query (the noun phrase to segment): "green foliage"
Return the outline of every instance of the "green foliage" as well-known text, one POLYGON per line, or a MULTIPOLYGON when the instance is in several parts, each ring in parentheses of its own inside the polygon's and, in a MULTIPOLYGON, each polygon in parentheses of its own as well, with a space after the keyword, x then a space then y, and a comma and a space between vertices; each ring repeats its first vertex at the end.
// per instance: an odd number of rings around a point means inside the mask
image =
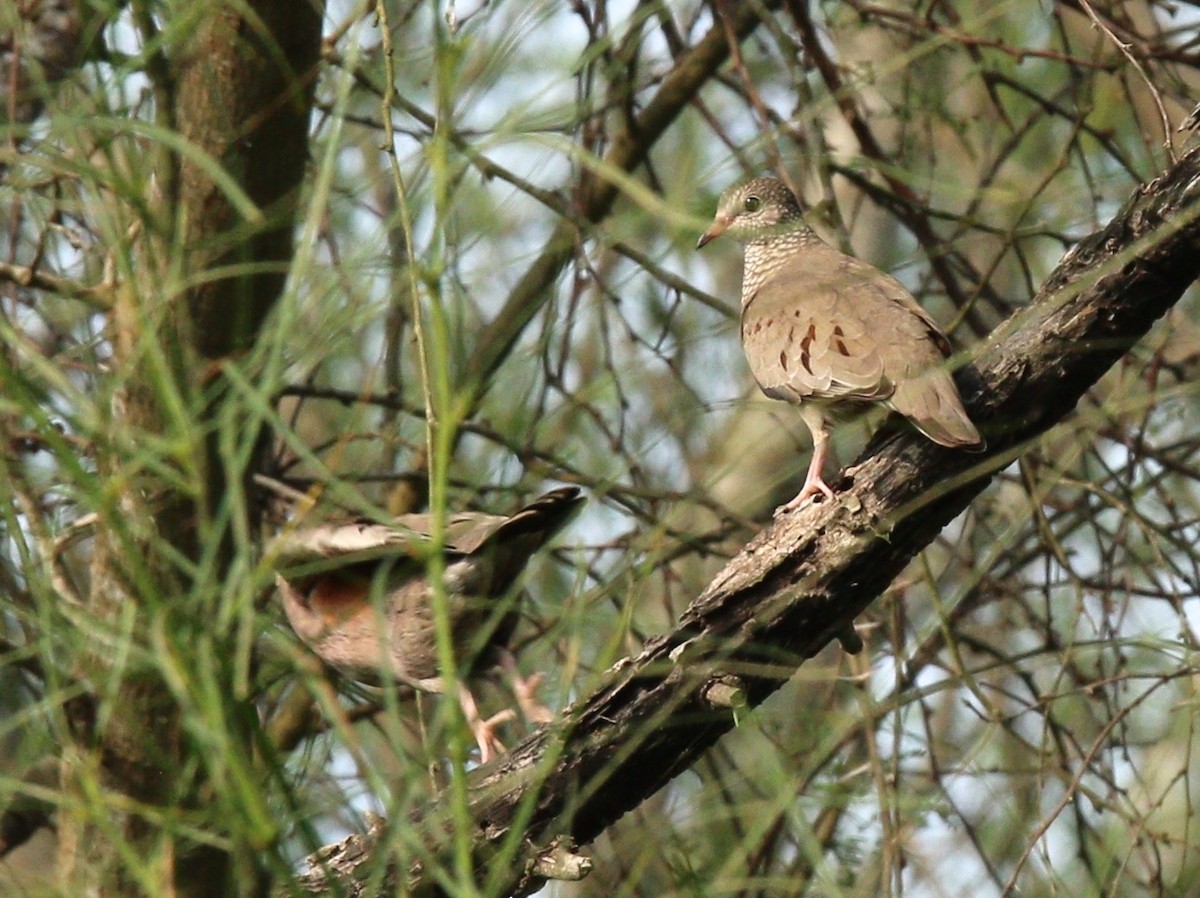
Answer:
MULTIPOLYGON (((268 473, 378 520, 418 482, 436 514, 469 507, 508 512, 558 481, 584 485, 590 507, 529 569, 516 650, 520 670, 546 674, 539 697, 557 711, 597 687, 611 665, 669 627, 717 570, 798 486, 808 451, 794 409, 760 398, 740 357, 735 304, 740 270, 734 249, 691 250, 721 188, 766 168, 796 183, 824 236, 899 276, 968 350, 1030 297, 1063 253, 1163 166, 1196 90, 1190 12, 1151 2, 1101 10, 962 2, 915 15, 902 4, 810 3, 819 45, 805 47, 793 8, 771 11, 694 99, 661 100, 664 85, 729 4, 492 3, 444 8, 435 4, 330 5, 312 118, 307 170, 285 286, 251 351, 196 367, 173 315, 199 283, 258 271, 200 269, 180 212, 165 200, 184 157, 209 175, 236 218, 219 239, 235 242, 262 218, 237 169, 182 138, 162 104, 196 13, 186 4, 138 4, 107 22, 104 56, 90 56, 33 122, 9 122, 0 153, 0 437, 0 812, 34 802, 33 817, 85 819, 102 831, 113 808, 140 813, 182 855, 201 847, 230 853, 237 895, 266 880, 283 889, 304 856, 384 815, 383 848, 362 875, 380 884, 392 865, 427 864, 450 895, 498 894, 505 872, 471 870, 463 763, 473 743, 455 701, 351 685, 322 667, 289 630, 274 596, 254 473, 268 473), (152 744, 169 716, 175 756, 146 755, 173 775, 144 794, 124 795, 80 723, 152 744), (431 858, 405 821, 441 792, 452 794, 453 856, 431 858), (658 100, 679 106, 659 137, 633 124, 658 100), (642 142, 644 164, 622 165, 613 149, 642 142), (618 185, 612 209, 592 207, 602 182, 618 185), (28 775, 49 758, 62 761, 62 779, 28 775), (144 684, 146 714, 131 714, 130 684, 144 684), (139 419, 129 405, 148 396, 158 415, 139 419), (228 489, 205 495, 214 465, 228 489)), ((1193 299, 1101 382, 1070 419, 1027 450, 870 610, 863 656, 823 652, 759 709, 738 709, 738 727, 698 764, 591 845, 593 875, 552 895, 1186 894, 1198 868, 1191 782, 1198 537, 1195 376, 1200 344, 1193 299)), ((0 892, 71 895, 40 842, 9 852, 0 840, 0 892)), ((124 854, 130 893, 164 894, 170 852, 124 854)), ((862 444, 862 426, 842 426, 834 449, 848 462, 862 444)), ((512 701, 502 681, 481 691, 487 711, 512 701)), ((502 731, 510 745, 531 729, 521 720, 502 731)), ((498 849, 504 861, 520 847, 519 829, 498 849)))

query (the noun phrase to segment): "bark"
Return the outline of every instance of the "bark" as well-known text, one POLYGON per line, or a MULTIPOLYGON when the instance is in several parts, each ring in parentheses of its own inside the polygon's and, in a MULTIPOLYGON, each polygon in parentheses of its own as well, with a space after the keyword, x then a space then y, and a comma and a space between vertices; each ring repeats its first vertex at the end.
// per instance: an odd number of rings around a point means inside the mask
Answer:
MULTIPOLYGON (((544 868, 533 869, 540 855, 562 851, 563 838, 585 844, 691 765, 734 725, 737 706, 757 706, 869 605, 914 556, 1036 437, 1071 412, 1080 397, 1180 298, 1200 273, 1200 149, 1193 149, 1159 178, 1138 188, 1108 226, 1088 237, 1065 256, 1030 306, 999 328, 980 349, 973 370, 959 375, 969 410, 989 441, 987 452, 975 456, 946 450, 902 429, 879 433, 867 448, 853 482, 836 483, 838 498, 779 519, 748 544, 692 603, 677 626, 607 672, 607 684, 566 711, 560 723, 530 736, 505 757, 469 777, 475 856, 480 872, 507 868, 513 893, 529 894, 539 886, 544 868), (529 840, 515 859, 499 852, 524 802, 534 806, 524 832, 529 840)), ((369 860, 386 827, 382 824, 313 855, 302 887, 313 893, 369 894, 354 872, 369 860)), ((432 851, 438 850, 451 817, 446 800, 425 809, 413 823, 424 828, 432 851)), ((388 894, 404 881, 416 894, 438 894, 420 869, 393 866, 380 894, 388 894)))

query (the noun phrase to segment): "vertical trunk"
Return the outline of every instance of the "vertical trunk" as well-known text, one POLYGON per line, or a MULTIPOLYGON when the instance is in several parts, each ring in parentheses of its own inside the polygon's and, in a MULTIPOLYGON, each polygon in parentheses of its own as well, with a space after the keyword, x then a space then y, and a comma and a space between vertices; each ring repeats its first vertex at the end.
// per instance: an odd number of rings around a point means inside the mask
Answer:
MULTIPOLYGON (((280 294, 291 253, 296 203, 305 167, 313 78, 319 52, 321 9, 311 0, 257 0, 246 5, 214 3, 186 23, 186 41, 167 47, 159 64, 151 66, 160 125, 179 133, 190 149, 181 155, 160 148, 155 171, 161 202, 151 206, 131 255, 136 272, 120 292, 111 323, 116 381, 110 419, 97 448, 99 493, 113 498, 99 517, 92 567, 91 612, 107 626, 80 672, 95 694, 68 707, 76 744, 64 754, 64 783, 79 799, 61 815, 63 881, 73 894, 211 896, 249 893, 256 888, 256 858, 244 837, 230 839, 245 856, 223 852, 182 835, 178 820, 224 837, 206 752, 191 741, 182 703, 192 697, 188 670, 175 649, 205 643, 222 663, 234 650, 234 634, 213 632, 212 599, 231 558, 233 517, 245 509, 226 505, 231 479, 247 477, 217 447, 231 427, 252 444, 260 443, 253 419, 225 387, 222 360, 236 359, 252 347, 260 326, 280 294), (213 175, 214 168, 229 176, 262 215, 244 215, 213 175), (112 794, 103 804, 94 800, 95 785, 112 794)), ((249 759, 254 715, 237 706, 232 673, 203 671, 220 681, 218 717, 249 759)), ((165 36, 185 30, 178 23, 166 22, 165 36)))

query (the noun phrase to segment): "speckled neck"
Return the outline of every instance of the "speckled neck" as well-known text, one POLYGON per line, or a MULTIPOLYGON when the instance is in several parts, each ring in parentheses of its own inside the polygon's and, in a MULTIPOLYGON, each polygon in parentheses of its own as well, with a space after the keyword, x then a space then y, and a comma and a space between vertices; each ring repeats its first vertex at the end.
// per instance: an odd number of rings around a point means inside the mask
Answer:
POLYGON ((790 261, 796 253, 820 238, 808 227, 800 225, 787 230, 763 234, 746 242, 741 300, 743 308, 766 281, 779 269, 790 261))

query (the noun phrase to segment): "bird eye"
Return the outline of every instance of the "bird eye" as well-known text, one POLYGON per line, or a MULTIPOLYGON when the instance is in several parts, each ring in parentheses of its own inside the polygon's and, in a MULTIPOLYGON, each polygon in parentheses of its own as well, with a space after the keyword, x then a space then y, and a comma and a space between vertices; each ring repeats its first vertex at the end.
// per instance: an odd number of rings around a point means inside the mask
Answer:
POLYGON ((761 202, 760 198, 752 195, 746 198, 743 205, 744 211, 750 213, 754 213, 760 208, 761 202))

